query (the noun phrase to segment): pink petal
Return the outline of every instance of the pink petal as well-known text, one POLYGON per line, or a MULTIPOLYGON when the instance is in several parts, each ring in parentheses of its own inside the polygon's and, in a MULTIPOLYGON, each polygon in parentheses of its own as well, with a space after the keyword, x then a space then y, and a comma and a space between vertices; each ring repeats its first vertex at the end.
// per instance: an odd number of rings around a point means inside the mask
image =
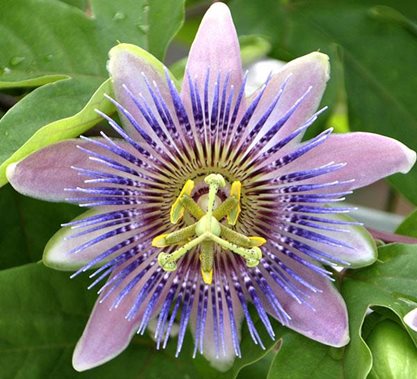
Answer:
POLYGON ((292 299, 288 299, 286 303, 285 308, 292 317, 289 323, 288 327, 312 339, 327 345, 337 347, 341 347, 349 344, 349 337, 348 318, 346 306, 342 297, 339 293, 328 280, 322 278, 313 280, 309 277, 303 279, 310 279, 310 283, 314 283, 323 293, 312 294, 308 300, 310 304, 314 309, 313 311, 309 306, 302 304, 301 305, 292 299))
POLYGON ((83 185, 86 178, 82 176, 70 166, 92 168, 92 162, 88 160, 88 155, 84 152, 77 148, 77 144, 85 146, 89 144, 80 140, 67 140, 67 141, 56 143, 34 153, 17 163, 13 163, 7 167, 7 177, 12 186, 19 192, 25 195, 44 200, 60 202, 71 196, 69 192, 65 191, 65 188, 72 188, 83 185))
MULTIPOLYGON (((241 86, 242 80, 242 70, 239 44, 236 32, 229 9, 226 5, 220 2, 215 2, 205 14, 201 23, 194 41, 191 47, 187 63, 185 79, 188 74, 192 80, 197 79, 201 89, 209 68, 210 72, 211 83, 215 81, 218 74, 222 74, 223 80, 226 75, 230 73, 230 84, 235 86, 236 93, 241 86)), ((189 92, 188 81, 185 80, 181 91, 184 100, 189 98, 189 92)))
POLYGON ((404 316, 403 321, 413 330, 417 332, 417 308, 415 308, 404 316))
MULTIPOLYGON (((264 275, 267 279, 277 296, 285 310, 291 318, 287 326, 292 329, 312 339, 327 345, 337 347, 345 346, 349 341, 348 315, 345 303, 342 297, 327 278, 321 276, 302 265, 295 262, 280 255, 280 259, 308 283, 321 292, 314 292, 300 285, 298 286, 306 295, 306 299, 301 304, 290 296, 269 277, 269 274, 264 271, 264 275)), ((273 315, 271 309, 267 311, 273 315)))
MULTIPOLYGON (((173 118, 175 117, 170 94, 167 84, 167 80, 165 72, 165 66, 149 53, 137 46, 128 44, 119 44, 110 50, 109 56, 108 69, 112 79, 114 92, 117 101, 132 115, 137 122, 153 140, 159 140, 153 129, 147 122, 141 111, 132 99, 125 87, 143 104, 147 104, 158 121, 163 125, 154 102, 149 90, 148 84, 154 92, 156 85, 164 101, 165 100, 173 118)), ((136 131, 129 121, 122 114, 123 126, 128 130, 131 135, 136 135, 140 138, 136 131)))
MULTIPOLYGON (((132 165, 117 155, 109 152, 106 148, 100 147, 90 141, 78 139, 76 140, 68 140, 51 145, 32 154, 20 161, 12 164, 7 167, 7 177, 11 185, 19 192, 25 195, 44 200, 50 201, 61 202, 66 201, 70 198, 81 198, 87 196, 78 192, 67 190, 79 187, 86 187, 84 180, 91 178, 80 174, 80 172, 72 167, 84 169, 102 171, 108 173, 121 174, 115 169, 111 169, 106 165, 89 158, 89 153, 81 150, 78 146, 84 149, 110 157, 114 160, 124 165, 132 167, 132 165)), ((129 152, 135 155, 135 149, 127 143, 121 140, 113 139, 120 147, 129 152)), ((103 142, 108 145, 103 138, 97 138, 96 141, 103 142)), ((89 184, 88 187, 93 187, 95 184, 89 184)))
POLYGON ((358 133, 336 134, 332 135, 323 143, 292 163, 284 168, 285 171, 306 170, 319 167, 327 164, 331 162, 338 163, 346 163, 345 167, 311 180, 310 182, 326 182, 354 180, 350 182, 332 187, 327 191, 337 192, 342 191, 347 191, 362 187, 372 183, 380 179, 399 172, 403 173, 407 173, 415 163, 416 157, 416 153, 408 148, 403 144, 394 139, 376 134, 357 132, 358 133))
MULTIPOLYGON (((141 280, 136 285, 122 301, 117 308, 110 309, 120 292, 134 276, 148 264, 155 257, 151 257, 129 275, 115 291, 104 301, 100 303, 101 296, 97 301, 82 336, 77 344, 73 354, 73 367, 78 371, 84 371, 100 365, 112 359, 121 353, 128 345, 131 339, 137 330, 147 305, 147 299, 143 302, 134 318, 130 321, 125 318, 135 301, 139 291, 157 268, 158 265, 153 266, 141 280)), ((161 298, 165 297, 163 292, 161 298)), ((117 274, 118 270, 112 275, 117 274)))
POLYGON ((130 296, 130 301, 123 302, 117 309, 108 310, 111 305, 111 301, 107 301, 103 303, 97 301, 81 338, 78 342, 74 351, 73 358, 73 367, 78 371, 84 371, 100 365, 112 359, 122 352, 128 345, 131 339, 135 333, 139 323, 139 315, 133 320, 129 321, 124 318, 129 311, 133 297, 133 292, 130 296))
MULTIPOLYGON (((329 78, 329 60, 327 55, 318 52, 314 52, 293 60, 285 65, 280 71, 273 75, 267 86, 255 113, 253 117, 252 126, 262 117, 271 105, 285 82, 286 84, 281 97, 265 124, 263 128, 253 143, 254 143, 280 119, 284 116, 291 107, 308 91, 303 100, 295 111, 265 148, 265 150, 287 136, 312 116, 317 109, 329 78)), ((247 101, 247 105, 256 97, 261 89, 258 89, 247 101)), ((251 128, 247 128, 246 134, 249 134, 251 128)), ((300 141, 302 134, 298 138, 300 141)))

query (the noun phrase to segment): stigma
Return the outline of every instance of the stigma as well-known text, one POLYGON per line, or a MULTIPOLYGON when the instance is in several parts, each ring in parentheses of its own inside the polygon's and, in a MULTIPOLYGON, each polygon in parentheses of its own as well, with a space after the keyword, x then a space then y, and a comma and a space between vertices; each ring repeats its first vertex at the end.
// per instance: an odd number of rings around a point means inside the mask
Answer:
POLYGON ((190 179, 186 181, 179 195, 171 207, 170 216, 170 222, 175 225, 183 218, 186 212, 194 219, 194 223, 171 233, 159 235, 153 239, 152 246, 161 248, 175 245, 179 248, 171 253, 161 252, 158 256, 158 262, 162 269, 168 272, 177 270, 177 261, 188 253, 199 250, 200 268, 203 282, 210 285, 213 279, 213 275, 215 255, 218 247, 222 250, 229 251, 242 257, 248 267, 254 267, 258 265, 262 257, 262 252, 260 248, 266 241, 264 238, 255 236, 246 236, 230 228, 237 223, 240 212, 241 183, 237 181, 231 183, 229 195, 223 202, 216 206, 216 196, 219 189, 226 186, 226 181, 222 175, 213 173, 205 177, 204 181, 208 188, 207 211, 203 210, 197 202, 193 199, 192 194, 194 187, 194 182, 190 179))

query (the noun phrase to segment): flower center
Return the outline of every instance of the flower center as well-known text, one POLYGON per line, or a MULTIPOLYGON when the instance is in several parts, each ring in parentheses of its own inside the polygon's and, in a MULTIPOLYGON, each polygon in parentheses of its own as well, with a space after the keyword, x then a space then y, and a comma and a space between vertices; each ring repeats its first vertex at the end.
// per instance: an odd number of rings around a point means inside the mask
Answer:
POLYGON ((229 196, 222 202, 217 195, 219 189, 226 186, 226 182, 221 174, 211 174, 205 177, 204 181, 208 187, 208 193, 200 197, 197 203, 192 196, 195 183, 191 180, 187 180, 178 197, 171 208, 170 217, 171 223, 176 224, 184 215, 186 211, 197 221, 181 229, 171 233, 158 236, 151 242, 154 247, 164 247, 172 245, 180 245, 178 249, 171 253, 161 252, 158 256, 158 262, 165 271, 176 271, 178 260, 196 247, 200 247, 201 275, 206 284, 212 284, 215 249, 216 245, 240 256, 244 259, 248 267, 254 267, 258 265, 262 257, 262 253, 259 247, 267 241, 261 237, 248 237, 231 229, 221 222, 226 217, 228 225, 235 225, 240 214, 240 196, 241 184, 238 180, 231 184, 229 196), (200 207, 203 206, 206 212, 200 207))

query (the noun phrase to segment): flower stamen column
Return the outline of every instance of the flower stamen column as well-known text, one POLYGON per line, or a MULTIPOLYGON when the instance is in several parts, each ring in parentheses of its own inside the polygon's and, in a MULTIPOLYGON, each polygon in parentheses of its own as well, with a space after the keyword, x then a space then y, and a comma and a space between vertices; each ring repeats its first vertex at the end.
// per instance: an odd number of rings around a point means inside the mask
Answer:
POLYGON ((197 203, 192 199, 191 193, 195 183, 188 179, 171 209, 171 223, 177 223, 183 216, 186 210, 199 221, 193 224, 172 233, 160 235, 153 240, 152 244, 156 247, 164 247, 178 244, 183 246, 169 254, 162 252, 158 255, 158 263, 167 272, 174 271, 178 268, 176 262, 192 249, 200 247, 201 274, 204 282, 208 284, 212 284, 215 248, 215 244, 240 256, 244 259, 248 267, 254 267, 258 265, 262 257, 262 253, 259 247, 267 241, 261 237, 248 237, 231 229, 220 222, 226 216, 229 224, 234 225, 240 212, 240 182, 234 182, 231 187, 230 196, 214 210, 216 195, 219 188, 225 186, 226 182, 221 174, 210 174, 204 180, 209 187, 207 212, 205 213, 197 203), (192 236, 196 237, 190 240, 192 236))

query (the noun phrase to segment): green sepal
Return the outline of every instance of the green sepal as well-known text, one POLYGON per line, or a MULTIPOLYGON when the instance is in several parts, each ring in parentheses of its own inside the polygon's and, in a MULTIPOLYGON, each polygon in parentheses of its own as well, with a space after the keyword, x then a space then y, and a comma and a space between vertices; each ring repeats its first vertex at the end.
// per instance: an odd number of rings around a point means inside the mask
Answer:
MULTIPOLYGON (((46 244, 43 254, 42 261, 48 267, 62 271, 72 271, 80 269, 91 261, 92 257, 90 256, 86 257, 82 257, 83 252, 73 254, 69 253, 71 249, 67 247, 65 238, 69 236, 73 229, 69 226, 64 226, 55 233, 46 244)), ((84 219, 104 212, 98 208, 92 208, 72 220, 73 221, 84 219)), ((77 247, 82 244, 78 238, 74 238, 73 240, 77 247)), ((103 260, 100 265, 99 265, 93 267, 98 267, 107 262, 107 260, 103 260)), ((86 237, 91 240, 91 233, 86 237)), ((104 231, 100 232, 104 234, 104 231)), ((81 231, 80 227, 79 231, 81 231)))

